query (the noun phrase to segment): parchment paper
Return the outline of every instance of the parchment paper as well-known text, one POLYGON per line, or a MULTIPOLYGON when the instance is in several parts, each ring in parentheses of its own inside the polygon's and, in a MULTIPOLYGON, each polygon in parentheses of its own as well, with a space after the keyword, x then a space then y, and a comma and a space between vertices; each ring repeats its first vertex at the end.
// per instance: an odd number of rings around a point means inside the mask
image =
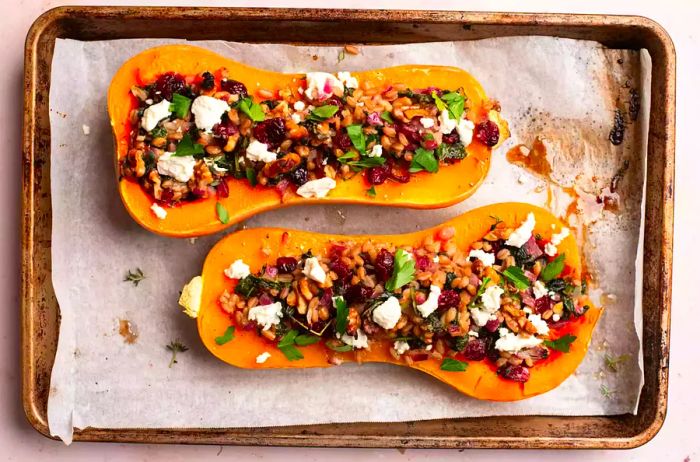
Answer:
MULTIPOLYGON (((473 197, 450 208, 429 211, 357 206, 304 206, 269 212, 247 221, 247 226, 280 226, 338 233, 397 233, 432 226, 475 207, 500 201, 517 200, 542 205, 548 203, 545 182, 504 160, 506 150, 517 143, 531 143, 537 135, 545 137, 556 180, 562 187, 576 182, 591 194, 598 194, 627 158, 631 165, 621 184, 621 213, 604 212, 586 202, 579 229, 586 229, 585 256, 599 283, 602 304, 607 308, 594 333, 591 349, 579 369, 562 386, 541 396, 514 403, 495 403, 473 400, 420 372, 388 365, 345 365, 328 369, 249 371, 227 366, 205 351, 198 338, 195 323, 180 313, 176 301, 182 285, 199 271, 208 249, 223 235, 184 241, 159 237, 140 228, 126 213, 115 188, 111 132, 106 111, 106 93, 112 75, 125 60, 142 50, 174 40, 131 40, 88 42, 57 40, 51 82, 52 279, 61 311, 59 344, 51 381, 49 420, 51 433, 70 443, 74 427, 232 427, 368 421, 398 421, 471 416, 524 414, 597 415, 635 412, 641 383, 639 279, 634 277, 640 266, 639 240, 644 171, 650 66, 645 52, 605 50, 597 43, 545 37, 515 37, 469 42, 363 47, 361 54, 338 61, 339 48, 202 42, 198 44, 245 63, 277 71, 354 70, 401 64, 451 64, 470 71, 500 103, 513 132, 512 139, 495 153, 487 180, 473 197), (630 86, 642 93, 640 119, 628 125, 623 145, 615 148, 608 140, 614 109, 630 86), (139 335, 135 343, 128 345, 118 331, 119 319, 129 320, 139 335), (170 354, 164 345, 177 338, 189 347, 169 369, 170 354), (632 356, 614 373, 605 367, 604 354, 632 356), (136 287, 123 280, 127 271, 140 267, 147 277, 136 287)), ((572 199, 554 184, 552 208, 559 209, 572 199)))

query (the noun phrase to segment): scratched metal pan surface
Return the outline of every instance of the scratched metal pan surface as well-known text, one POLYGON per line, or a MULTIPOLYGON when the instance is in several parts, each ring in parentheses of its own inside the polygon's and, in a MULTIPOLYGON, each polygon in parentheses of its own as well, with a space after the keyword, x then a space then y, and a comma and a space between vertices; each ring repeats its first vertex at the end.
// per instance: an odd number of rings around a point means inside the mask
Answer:
POLYGON ((451 419, 396 423, 358 423, 265 428, 231 428, 123 429, 89 428, 76 432, 75 441, 303 446, 438 448, 630 448, 646 443, 659 431, 665 417, 667 405, 671 291, 675 117, 675 52, 671 39, 661 26, 646 18, 626 16, 399 11, 133 7, 62 7, 46 12, 35 21, 28 34, 25 48, 21 239, 21 324, 22 400, 29 423, 48 437, 47 415, 50 375, 56 348, 61 313, 51 284, 51 233, 49 88, 54 44, 57 38, 92 40, 163 37, 196 40, 216 39, 230 41, 294 43, 402 43, 453 40, 467 40, 516 35, 542 35, 594 40, 612 48, 648 49, 653 61, 650 131, 648 151, 643 284, 644 385, 637 415, 563 417, 551 416, 517 416, 451 419))

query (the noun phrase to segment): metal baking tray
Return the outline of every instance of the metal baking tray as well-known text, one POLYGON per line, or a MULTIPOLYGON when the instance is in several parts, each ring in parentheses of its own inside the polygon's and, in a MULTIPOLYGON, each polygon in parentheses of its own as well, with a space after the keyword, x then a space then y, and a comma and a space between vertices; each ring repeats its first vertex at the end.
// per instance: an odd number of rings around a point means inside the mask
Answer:
POLYGON ((22 399, 28 421, 41 433, 49 437, 46 410, 61 313, 51 283, 51 233, 49 87, 55 39, 97 40, 131 38, 177 38, 195 40, 215 39, 246 42, 307 43, 402 43, 453 40, 469 40, 512 35, 541 35, 593 40, 612 48, 648 49, 653 61, 644 243, 643 318, 644 385, 637 415, 563 417, 551 416, 517 416, 451 419, 397 423, 357 423, 264 428, 230 428, 122 429, 88 428, 74 433, 77 441, 234 444, 251 445, 429 448, 632 448, 646 443, 658 432, 665 418, 667 405, 673 221, 675 112, 675 52, 671 39, 660 25, 644 17, 548 14, 517 14, 411 11, 257 9, 143 7, 61 7, 46 12, 35 21, 28 34, 25 47, 21 241, 21 335, 22 399))

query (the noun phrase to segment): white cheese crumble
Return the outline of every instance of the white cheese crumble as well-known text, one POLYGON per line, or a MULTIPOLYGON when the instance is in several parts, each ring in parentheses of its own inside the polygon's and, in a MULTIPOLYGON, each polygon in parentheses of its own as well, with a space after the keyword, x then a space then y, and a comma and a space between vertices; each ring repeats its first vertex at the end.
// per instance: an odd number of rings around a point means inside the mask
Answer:
POLYGON ((291 116, 291 119, 297 124, 299 124, 301 121, 301 115, 297 113, 293 113, 291 116))
POLYGON ((306 74, 307 88, 304 94, 311 100, 316 99, 322 101, 337 93, 341 96, 344 91, 344 86, 342 82, 332 74, 321 72, 310 72, 306 74))
POLYGON ((550 243, 546 243, 544 247, 544 253, 549 256, 556 256, 557 252, 558 252, 557 247, 557 246, 550 243))
POLYGON ((143 113, 141 121, 141 127, 148 132, 152 131, 158 124, 162 120, 169 117, 171 113, 170 107, 171 103, 165 99, 160 102, 146 108, 143 113))
POLYGON ((470 311, 472 318, 477 326, 481 327, 485 325, 489 320, 492 314, 481 310, 477 308, 472 308, 470 311))
POLYGON ((479 338, 479 333, 476 331, 471 330, 469 331, 468 332, 468 336, 473 337, 479 338))
POLYGON ((192 318, 197 318, 201 306, 201 302, 203 285, 203 280, 201 276, 196 276, 182 288, 180 297, 178 301, 179 305, 183 307, 185 313, 192 318))
POLYGON ((523 307, 523 312, 527 314, 532 314, 532 309, 529 307, 525 307, 524 309, 523 307))
POLYGON ((536 280, 533 285, 533 289, 534 299, 538 299, 547 295, 548 291, 542 281, 536 280))
POLYGON ((336 187, 336 182, 333 178, 325 177, 323 178, 309 181, 296 189, 297 194, 305 198, 321 198, 326 196, 330 191, 336 187))
POLYGON ((277 158, 277 154, 268 150, 267 144, 259 142, 258 140, 252 139, 246 149, 246 156, 250 161, 255 162, 261 161, 267 163, 275 161, 277 158))
POLYGON ((82 130, 84 135, 87 136, 90 134, 90 126, 83 124, 82 126, 82 130))
POLYGON ((495 262, 495 254, 486 252, 480 249, 474 249, 469 252, 468 258, 477 258, 482 262, 485 267, 491 267, 495 262))
POLYGON ((192 102, 191 111, 194 116, 196 127, 206 131, 211 131, 214 125, 220 122, 222 115, 230 109, 230 108, 227 102, 210 96, 203 95, 198 97, 192 102))
POLYGON ((249 265, 245 264, 241 259, 237 259, 227 268, 224 271, 225 276, 231 279, 242 279, 246 277, 250 274, 250 270, 249 265))
POLYGON ((558 322, 560 319, 560 315, 555 313, 555 314, 552 315, 552 319, 554 322, 558 322))
POLYGON ((374 322, 385 329, 391 329, 395 327, 399 320, 402 313, 399 301, 396 297, 392 296, 375 308, 372 313, 372 318, 374 322))
POLYGON ((543 335, 547 335, 549 332, 549 328, 545 320, 543 320, 539 314, 530 314, 527 319, 536 329, 538 334, 543 335))
POLYGON ((268 305, 260 305, 250 308, 248 315, 248 320, 253 320, 263 327, 263 330, 269 330, 272 325, 276 325, 280 323, 282 315, 282 306, 280 302, 276 302, 268 305))
POLYGON ((447 109, 443 109, 438 117, 441 133, 448 134, 452 132, 457 126, 457 121, 450 118, 450 115, 447 109))
POLYGON ((536 222, 535 221, 534 214, 530 212, 527 216, 526 220, 513 232, 505 243, 506 245, 520 248, 529 240, 532 235, 536 222))
POLYGON ((268 352, 264 352, 262 353, 256 357, 256 363, 261 364, 265 363, 271 356, 272 355, 268 352))
POLYGON ((499 328, 499 334, 500 338, 495 342, 495 348, 500 351, 505 351, 511 353, 516 353, 521 350, 534 347, 542 343, 542 340, 534 336, 527 337, 516 335, 506 328, 499 328))
POLYGON ((171 177, 180 182, 186 183, 193 176, 196 159, 192 156, 174 156, 174 152, 166 152, 158 158, 157 165, 157 170, 159 174, 171 177))
POLYGON ((405 353, 409 350, 410 350, 410 346, 407 341, 400 340, 394 342, 393 347, 397 354, 401 355, 405 353))
POLYGON ((167 215, 167 211, 156 203, 153 203, 151 207, 150 207, 154 214, 158 219, 165 219, 167 215))
POLYGON ((342 71, 337 73, 338 80, 342 82, 345 87, 350 88, 355 88, 353 89, 359 88, 358 80, 354 77, 348 72, 342 72, 342 71))
POLYGON ((432 260, 435 263, 439 263, 439 261, 440 259, 438 255, 435 255, 432 260))
POLYGON ((485 311, 491 313, 495 313, 500 307, 500 300, 502 295, 504 291, 500 286, 496 285, 488 286, 481 297, 481 301, 483 305, 485 311))
POLYGON ((464 146, 468 146, 472 142, 475 125, 473 122, 467 119, 461 119, 458 124, 456 128, 461 142, 464 146))
POLYGON ((310 257, 305 260, 304 267, 302 271, 304 275, 313 280, 317 282, 321 283, 325 282, 326 274, 324 270, 316 257, 310 257))
POLYGON ((423 303, 419 304, 416 308, 425 319, 427 317, 437 309, 438 305, 438 300, 441 293, 441 288, 435 285, 431 285, 429 294, 427 298, 423 303))
POLYGON ((433 127, 435 122, 434 119, 425 117, 424 118, 420 118, 420 122, 422 126, 426 129, 432 128, 433 127))
POLYGON ((368 339, 366 335, 362 330, 358 329, 355 336, 350 336, 352 335, 345 334, 341 336, 341 341, 346 344, 350 345, 354 348, 359 349, 364 349, 368 348, 368 339))
POLYGON ((367 155, 369 157, 381 157, 383 153, 383 149, 381 145, 382 144, 375 144, 367 155))
POLYGON ((560 233, 555 233, 557 234, 552 235, 550 242, 546 244, 544 249, 545 253, 549 256, 554 256, 558 253, 557 246, 563 242, 564 239, 570 235, 570 231, 568 227, 563 227, 560 233))
POLYGON ((306 106, 304 102, 300 100, 297 100, 293 105, 294 110, 297 111, 302 111, 304 110, 306 106))

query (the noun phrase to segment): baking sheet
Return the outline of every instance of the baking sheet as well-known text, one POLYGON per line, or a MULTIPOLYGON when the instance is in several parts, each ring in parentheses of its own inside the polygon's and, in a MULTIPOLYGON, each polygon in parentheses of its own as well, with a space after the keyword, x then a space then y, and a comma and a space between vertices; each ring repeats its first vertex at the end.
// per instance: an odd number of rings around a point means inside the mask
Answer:
POLYGON ((631 163, 622 185, 620 213, 585 210, 586 259, 597 277, 606 310, 594 334, 591 350, 577 372, 553 392, 518 403, 490 403, 473 400, 418 372, 393 366, 349 364, 326 370, 242 371, 217 361, 199 344, 194 323, 179 313, 176 300, 181 286, 199 269, 207 251, 221 235, 191 241, 162 238, 146 232, 130 219, 119 200, 113 179, 112 141, 104 97, 112 75, 126 58, 150 46, 181 41, 161 40, 127 40, 98 42, 56 41, 51 83, 53 283, 61 310, 60 335, 49 400, 50 432, 70 442, 73 427, 234 427, 365 421, 395 421, 506 414, 602 415, 635 412, 642 381, 641 361, 623 361, 615 374, 605 367, 605 354, 640 357, 640 279, 634 275, 640 268, 639 241, 643 192, 650 67, 645 52, 605 50, 597 43, 545 37, 515 37, 468 42, 362 47, 362 54, 338 61, 338 48, 198 42, 236 60, 279 71, 352 70, 411 63, 456 65, 471 71, 483 84, 488 94, 499 99, 513 131, 512 139, 494 154, 488 179, 475 195, 461 204, 441 210, 423 211, 355 206, 307 206, 269 212, 248 221, 247 226, 283 226, 339 233, 405 232, 437 224, 471 208, 499 201, 520 200, 546 205, 549 190, 556 199, 549 204, 558 209, 567 195, 561 191, 574 180, 593 195, 606 186, 625 158, 631 163), (517 143, 530 144, 537 135, 545 137, 558 185, 550 185, 504 160, 505 150, 517 143), (614 110, 627 87, 640 89, 642 108, 639 119, 628 126, 623 146, 614 148, 607 140, 614 110), (164 345, 177 338, 191 348, 169 369, 170 356, 164 345), (119 320, 129 320, 139 335, 131 345, 118 333, 119 320), (136 287, 122 281, 127 269, 142 268, 147 278, 136 287))

